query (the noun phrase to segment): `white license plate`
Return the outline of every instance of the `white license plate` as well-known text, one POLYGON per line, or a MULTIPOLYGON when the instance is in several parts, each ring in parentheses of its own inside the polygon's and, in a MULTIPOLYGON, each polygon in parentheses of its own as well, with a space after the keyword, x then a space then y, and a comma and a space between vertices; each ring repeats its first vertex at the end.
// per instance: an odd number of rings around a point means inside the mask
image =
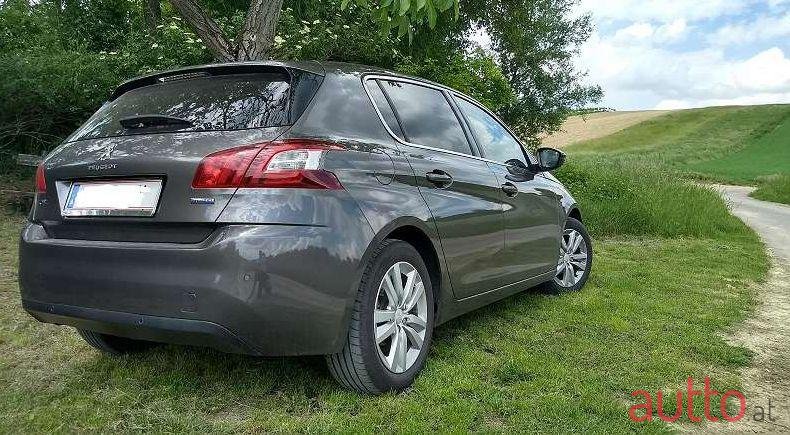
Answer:
POLYGON ((155 213, 162 187, 162 180, 149 180, 82 181, 76 181, 72 183, 62 212, 63 216, 137 216, 150 217, 155 213))

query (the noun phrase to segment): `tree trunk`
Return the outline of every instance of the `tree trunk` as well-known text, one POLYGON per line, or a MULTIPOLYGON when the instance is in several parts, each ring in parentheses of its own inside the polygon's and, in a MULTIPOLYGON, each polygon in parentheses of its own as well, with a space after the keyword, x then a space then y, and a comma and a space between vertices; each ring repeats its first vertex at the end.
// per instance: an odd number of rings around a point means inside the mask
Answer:
POLYGON ((278 22, 283 0, 253 0, 247 13, 244 26, 236 42, 238 46, 237 57, 238 60, 260 60, 267 59, 274 42, 275 33, 278 22))
POLYGON ((209 50, 213 53, 217 60, 224 61, 236 61, 236 51, 229 41, 225 37, 217 24, 203 9, 195 0, 170 0, 181 16, 190 26, 198 37, 200 38, 209 50))
POLYGON ((160 0, 145 0, 144 7, 145 11, 144 11, 146 23, 151 33, 155 32, 156 28, 159 23, 161 19, 161 11, 160 0))
MULTIPOLYGON (((201 39, 219 61, 266 60, 274 42, 275 34, 282 6, 283 0, 253 0, 247 13, 243 28, 233 44, 225 37, 217 24, 195 0, 170 0, 181 16, 201 39)), ((145 0, 150 2, 155 0, 145 0)))

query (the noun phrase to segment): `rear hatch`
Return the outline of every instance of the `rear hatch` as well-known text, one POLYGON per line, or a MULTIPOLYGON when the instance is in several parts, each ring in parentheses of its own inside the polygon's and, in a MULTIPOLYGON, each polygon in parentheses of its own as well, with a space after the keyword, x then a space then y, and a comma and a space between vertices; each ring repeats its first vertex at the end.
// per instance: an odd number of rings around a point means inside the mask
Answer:
POLYGON ((51 237, 69 239, 150 242, 195 243, 206 238, 214 229, 214 222, 235 192, 234 188, 194 189, 192 182, 201 160, 208 155, 224 149, 270 142, 283 134, 299 117, 320 85, 322 75, 276 65, 241 65, 235 66, 218 66, 190 69, 141 78, 122 85, 109 101, 45 160, 42 166, 47 192, 39 193, 32 214, 34 220, 42 223, 51 237))

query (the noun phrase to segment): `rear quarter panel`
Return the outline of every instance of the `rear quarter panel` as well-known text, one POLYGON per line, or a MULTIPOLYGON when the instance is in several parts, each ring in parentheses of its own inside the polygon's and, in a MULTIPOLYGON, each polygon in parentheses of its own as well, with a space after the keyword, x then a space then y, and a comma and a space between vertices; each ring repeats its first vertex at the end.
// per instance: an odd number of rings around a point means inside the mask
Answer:
MULTIPOLYGON (((444 263, 444 256, 431 213, 418 190, 415 175, 405 155, 385 129, 373 105, 363 87, 364 71, 351 73, 327 70, 327 76, 313 103, 286 136, 329 140, 341 144, 345 151, 328 152, 321 165, 335 174, 345 189, 354 199, 375 235, 368 247, 360 265, 364 267, 375 246, 395 229, 405 226, 411 226, 417 228, 427 235, 439 257, 441 282, 432 284, 439 297, 440 319, 442 307, 452 303, 453 297, 444 263)), ((356 292, 360 280, 356 280, 352 292, 356 292)))

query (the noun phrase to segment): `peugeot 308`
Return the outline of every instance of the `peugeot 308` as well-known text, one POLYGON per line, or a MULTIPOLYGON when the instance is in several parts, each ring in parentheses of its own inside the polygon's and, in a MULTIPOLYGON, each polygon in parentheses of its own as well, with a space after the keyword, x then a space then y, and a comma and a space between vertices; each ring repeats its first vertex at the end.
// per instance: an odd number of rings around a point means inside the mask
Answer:
POLYGON ((537 285, 553 292, 578 290, 585 284, 592 266, 592 246, 574 198, 550 172, 563 164, 564 154, 548 147, 531 154, 496 116, 469 96, 440 85, 370 67, 325 62, 263 62, 199 66, 145 76, 123 83, 91 118, 46 157, 37 171, 35 201, 20 240, 19 280, 24 309, 41 322, 73 326, 91 346, 113 355, 143 349, 157 342, 206 346, 222 351, 266 356, 325 355, 332 375, 346 387, 368 394, 405 389, 424 366, 434 327, 461 314, 537 285))

